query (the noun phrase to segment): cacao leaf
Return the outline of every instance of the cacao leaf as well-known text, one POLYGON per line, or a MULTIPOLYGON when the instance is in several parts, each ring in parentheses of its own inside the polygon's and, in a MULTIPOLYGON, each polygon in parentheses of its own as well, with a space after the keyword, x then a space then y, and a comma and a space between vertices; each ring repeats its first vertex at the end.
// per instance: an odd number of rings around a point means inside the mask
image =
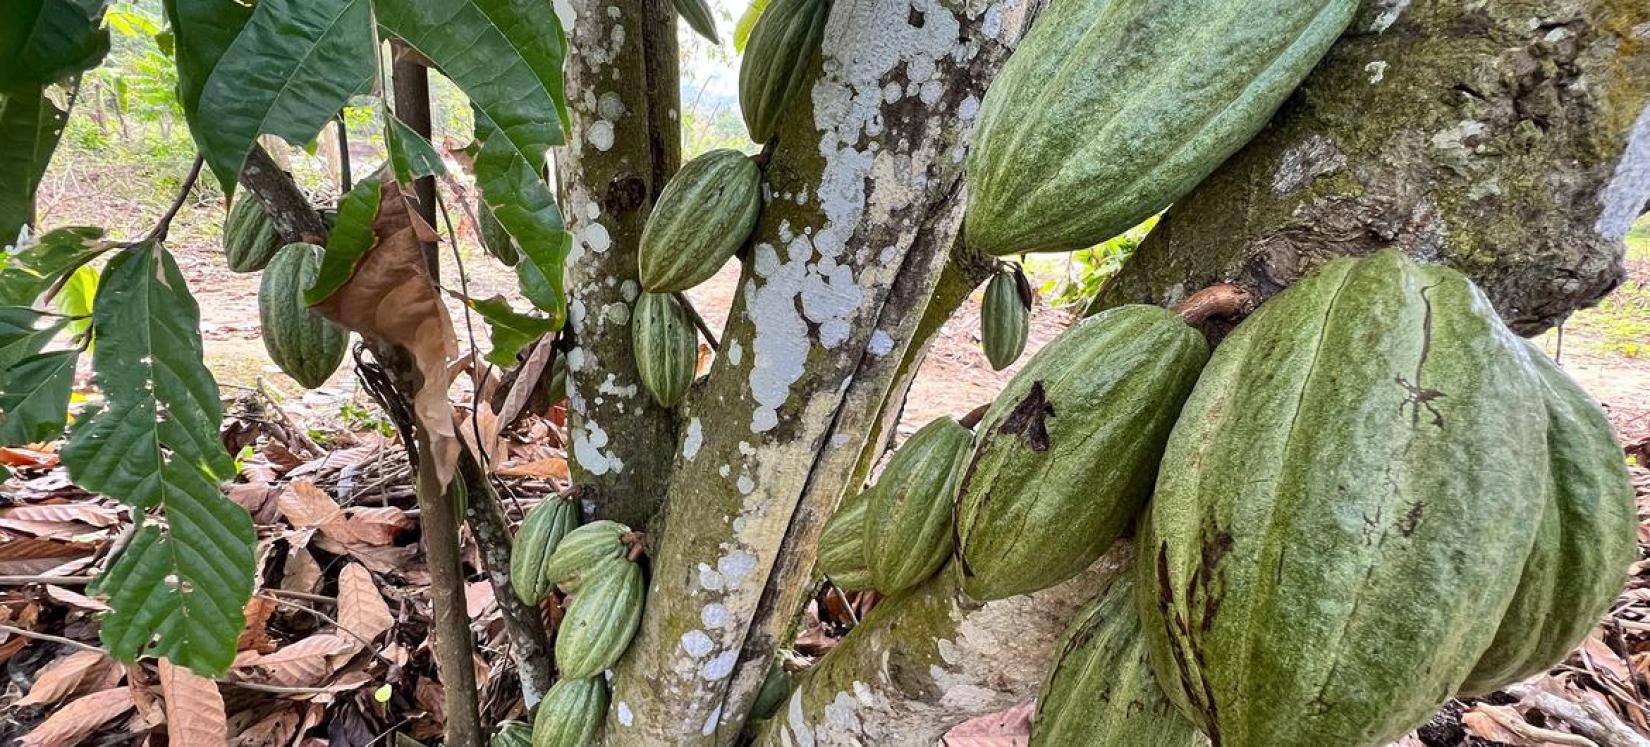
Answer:
POLYGON ((14 306, 0 306, 0 372, 5 370, 23 359, 39 353, 52 338, 68 324, 67 318, 48 315, 26 307, 14 306))
POLYGON ((536 307, 550 315, 555 330, 565 324, 566 302, 563 269, 572 243, 552 194, 540 176, 540 169, 514 150, 492 121, 477 109, 476 137, 483 143, 475 159, 476 182, 484 202, 518 246, 522 258, 514 265, 522 293, 536 307))
POLYGON ((217 484, 234 476, 234 464, 217 438, 222 412, 214 379, 202 362, 198 307, 170 253, 153 241, 139 244, 110 261, 95 302, 94 317, 99 343, 93 357, 94 378, 104 397, 104 408, 82 415, 61 455, 73 480, 87 490, 106 494, 138 509, 165 508, 168 527, 146 526, 94 585, 94 593, 109 592, 112 611, 101 619, 101 637, 110 654, 127 661, 145 652, 167 657, 202 674, 219 674, 231 664, 242 622, 242 609, 252 590, 254 532, 247 512, 221 494, 217 484))
POLYGON ((54 305, 60 313, 74 318, 68 321, 67 329, 72 336, 78 336, 85 333, 90 327, 90 317, 100 277, 98 269, 89 265, 82 265, 71 274, 53 300, 54 305))
POLYGON ((360 260, 370 251, 377 241, 372 229, 380 208, 382 181, 381 174, 376 174, 357 183, 339 202, 337 220, 328 236, 326 250, 320 269, 313 285, 304 291, 305 302, 312 306, 326 299, 347 283, 360 260))
POLYGON ((66 424, 67 412, 78 354, 75 349, 42 353, 23 359, 0 374, 0 445, 16 445, 49 441, 61 434, 66 424))
POLYGON ((100 26, 106 0, 12 0, 0 5, 0 91, 12 91, 53 84, 98 65, 109 50, 110 42, 108 31, 100 26))
POLYGON ((201 119, 198 106, 203 90, 219 61, 252 17, 253 7, 247 4, 217 0, 165 0, 164 4, 173 38, 172 45, 177 67, 179 101, 192 130, 207 126, 201 119))
POLYGON ((46 88, 36 87, 0 95, 0 246, 15 244, 21 227, 33 223, 36 191, 67 120, 67 107, 61 107, 48 97, 46 88))
POLYGON ((390 163, 398 182, 409 184, 421 177, 446 174, 445 163, 429 141, 393 115, 387 115, 386 137, 390 163))
POLYGON ((490 329, 492 348, 485 358, 489 362, 502 367, 514 367, 520 352, 556 328, 553 320, 515 311, 503 297, 495 296, 487 299, 465 299, 466 304, 481 315, 490 329))
POLYGON ((30 306, 53 283, 71 268, 78 266, 106 248, 99 240, 103 234, 102 229, 87 227, 74 227, 53 230, 37 237, 33 242, 8 255, 0 254, 4 261, 0 265, 0 305, 13 306, 30 306))
POLYGON ((297 145, 311 141, 353 95, 370 90, 378 67, 369 0, 261 0, 237 37, 224 51, 201 88, 191 132, 226 194, 232 193, 245 160, 260 135, 273 134, 297 145))

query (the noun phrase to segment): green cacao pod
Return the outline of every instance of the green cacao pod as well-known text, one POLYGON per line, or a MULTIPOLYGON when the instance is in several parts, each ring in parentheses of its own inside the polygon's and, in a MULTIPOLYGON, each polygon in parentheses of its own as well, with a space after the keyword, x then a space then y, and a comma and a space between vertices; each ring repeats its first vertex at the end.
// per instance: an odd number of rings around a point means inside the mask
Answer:
POLYGON ((550 558, 563 538, 579 524, 579 508, 573 501, 553 496, 543 501, 528 514, 515 536, 511 547, 510 566, 511 581, 517 595, 525 604, 536 605, 549 594, 553 586, 546 578, 545 571, 550 558))
POLYGON ((996 273, 988 283, 980 314, 982 347, 994 370, 1000 371, 1012 365, 1023 353, 1028 337, 1033 295, 1029 282, 1020 268, 1016 267, 996 273))
POLYGON ((830 5, 829 0, 772 0, 752 28, 741 63, 739 81, 739 103, 751 140, 766 144, 774 135, 780 122, 793 100, 803 94, 812 72, 819 68, 821 47, 830 5))
POLYGON ((1154 215, 1191 190, 1259 131, 1352 20, 1358 0, 1307 0, 1266 3, 1263 9, 1242 0, 1056 0, 1040 17, 985 94, 967 165, 966 239, 973 248, 998 256, 1028 252, 1080 250, 1100 243, 1154 215))
POLYGON ((1147 663, 1145 640, 1135 603, 1132 579, 1126 575, 1114 581, 1072 621, 1061 642, 1059 652, 1038 700, 1029 743, 1034 747, 1086 747, 1090 745, 1137 745, 1143 747, 1199 747, 1209 742, 1165 697, 1147 663))
POLYGON ((1638 526, 1633 486, 1612 427, 1594 400, 1538 349, 1529 352, 1544 392, 1547 418, 1547 454, 1551 487, 1533 548, 1525 563, 1518 590, 1488 650, 1483 653, 1460 690, 1470 694, 1490 692, 1545 671, 1563 660, 1594 628, 1624 588, 1627 567, 1636 559, 1638 526))
POLYGON ((711 277, 744 245, 754 229, 761 209, 761 171, 751 158, 735 150, 721 149, 711 151, 689 161, 667 184, 644 227, 638 255, 639 278, 643 289, 654 294, 686 291, 711 277))
POLYGON ((950 417, 940 417, 919 430, 902 445, 880 475, 875 489, 866 494, 863 523, 864 538, 862 551, 876 589, 887 595, 913 586, 935 573, 951 555, 954 545, 954 514, 957 486, 963 466, 967 463, 973 442, 972 433, 950 417))
POLYGON ((560 676, 572 678, 593 676, 612 666, 623 655, 640 621, 645 593, 640 566, 633 562, 606 563, 608 569, 585 580, 574 594, 558 629, 555 645, 555 659, 560 676))
POLYGON ((1266 303, 1219 346, 1184 408, 1165 453, 1139 545, 1137 594, 1154 671, 1167 696, 1218 745, 1385 745, 1421 723, 1463 682, 1490 644, 1518 586, 1548 496, 1547 413, 1528 347, 1504 326, 1480 291, 1452 269, 1417 265, 1392 250, 1361 259, 1335 260, 1266 303))
POLYGON ((304 292, 313 282, 320 269, 324 248, 311 244, 297 243, 285 246, 269 261, 262 274, 258 300, 262 340, 271 359, 278 367, 304 387, 312 389, 323 385, 338 368, 347 352, 349 334, 346 330, 312 311, 304 302, 304 292))
POLYGON ((508 720, 501 723, 488 744, 492 747, 532 747, 532 726, 520 721, 508 720))
POLYGON ((598 520, 569 531, 560 541, 546 563, 543 580, 546 585, 560 587, 564 592, 575 593, 586 579, 608 569, 610 563, 625 560, 628 549, 622 538, 632 530, 625 525, 609 520, 598 520))
POLYGON ((683 400, 693 380, 697 365, 697 332, 686 310, 673 295, 643 292, 632 311, 633 349, 640 381, 660 405, 673 408, 683 400))
POLYGON ((608 709, 609 695, 603 678, 599 676, 571 678, 565 675, 554 685, 537 707, 532 733, 532 747, 587 747, 594 744, 608 709))
POLYGON ((846 591, 871 589, 874 585, 864 549, 865 534, 864 519, 869 501, 869 495, 874 489, 846 499, 827 523, 821 535, 817 564, 820 570, 835 586, 846 591))
POLYGON ((976 599, 986 601, 1042 589, 1068 579, 1090 565, 1129 527, 1150 495, 1160 455, 1182 405, 1209 355, 1205 338, 1175 314, 1159 307, 1139 305, 1111 309, 1082 321, 1041 350, 1003 390, 977 428, 977 445, 958 500, 958 528, 964 591, 976 599))
POLYGON ((222 240, 229 267, 234 272, 256 272, 264 269, 283 246, 283 242, 260 201, 248 191, 244 192, 233 202, 226 216, 222 236, 222 240))
POLYGON ((519 253, 513 238, 497 219, 493 212, 484 202, 478 201, 476 219, 478 237, 484 251, 506 265, 514 267, 519 260, 519 253))
POLYGON ((680 17, 695 31, 714 45, 719 41, 713 14, 710 8, 704 0, 672 0, 672 4, 680 17))

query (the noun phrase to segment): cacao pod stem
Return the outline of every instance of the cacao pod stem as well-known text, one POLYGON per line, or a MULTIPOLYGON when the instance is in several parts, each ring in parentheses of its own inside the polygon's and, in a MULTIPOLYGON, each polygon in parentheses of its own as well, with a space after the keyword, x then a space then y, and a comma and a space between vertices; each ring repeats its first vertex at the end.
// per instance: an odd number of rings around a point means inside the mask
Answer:
POLYGON ((645 532, 633 531, 620 536, 620 542, 625 545, 628 549, 627 557, 630 562, 636 562, 645 554, 646 536, 645 532))
POLYGON ((973 430, 983 419, 990 408, 992 403, 988 402, 977 407, 972 410, 958 419, 959 424, 966 428, 973 430))
POLYGON ((1193 294, 1173 309, 1189 326, 1199 326, 1213 317, 1236 319, 1247 315, 1258 305, 1259 300, 1253 292, 1239 284, 1224 283, 1208 287, 1193 294))

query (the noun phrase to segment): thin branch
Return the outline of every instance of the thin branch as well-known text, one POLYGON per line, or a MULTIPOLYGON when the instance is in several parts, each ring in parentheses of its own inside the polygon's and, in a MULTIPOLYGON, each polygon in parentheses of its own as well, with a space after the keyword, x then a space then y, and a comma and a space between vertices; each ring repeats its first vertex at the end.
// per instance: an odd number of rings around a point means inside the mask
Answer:
POLYGON ((353 189, 347 127, 342 110, 336 122, 336 132, 338 144, 340 168, 340 193, 347 193, 353 189))
POLYGON ((34 584, 46 584, 63 586, 84 585, 90 584, 94 577, 88 576, 7 575, 0 577, 0 586, 22 586, 34 584))
POLYGON ((695 326, 704 337, 709 345, 714 350, 720 350, 720 345, 717 337, 709 327, 707 323, 684 293, 674 291, 673 295, 686 311, 695 326))
POLYGON ((181 185, 176 197, 168 209, 145 239, 145 241, 163 241, 167 238, 172 221, 181 210, 198 179, 201 173, 204 162, 204 157, 197 154, 189 171, 181 185))
POLYGON ((0 631, 28 638, 62 644, 82 650, 106 653, 102 648, 64 637, 24 629, 8 625, 0 624, 0 631))
POLYGON ((281 589, 265 589, 261 592, 278 597, 287 597, 309 601, 337 605, 337 600, 333 597, 312 593, 281 589))

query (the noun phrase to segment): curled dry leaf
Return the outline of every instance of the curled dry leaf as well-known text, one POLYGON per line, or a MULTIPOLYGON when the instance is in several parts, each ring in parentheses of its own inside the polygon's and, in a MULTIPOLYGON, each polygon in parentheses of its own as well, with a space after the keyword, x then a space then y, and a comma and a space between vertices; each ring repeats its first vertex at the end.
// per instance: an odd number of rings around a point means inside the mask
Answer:
POLYGON ((237 666, 243 680, 292 687, 318 686, 331 677, 342 663, 352 656, 359 648, 359 642, 344 634, 319 634, 307 637, 270 654, 252 657, 237 666))
POLYGON ((237 645, 237 651, 255 651, 261 654, 273 652, 277 647, 269 634, 268 624, 271 616, 279 607, 278 601, 270 597, 255 595, 248 602, 242 613, 246 621, 237 645))
POLYGON ((25 696, 13 705, 20 706, 53 705, 83 689, 85 684, 100 682, 104 673, 115 666, 115 661, 100 651, 78 651, 54 660, 39 671, 34 683, 25 696))
POLYGON ((350 563, 343 568, 338 578, 337 617, 340 627, 365 641, 373 641, 377 636, 393 627, 395 621, 372 574, 359 563, 350 563))
POLYGON ((75 744, 107 722, 133 709, 134 702, 130 691, 125 687, 115 687, 87 695, 71 702, 57 710, 18 741, 18 747, 64 747, 75 744))
POLYGON ((166 658, 159 661, 159 678, 165 705, 165 715, 170 743, 176 745, 214 745, 227 743, 227 725, 223 698, 216 683, 185 668, 175 666, 166 658))
POLYGON ((88 611, 105 612, 111 610, 108 605, 100 601, 60 586, 52 585, 47 585, 45 589, 47 596, 53 600, 70 607, 88 611))

